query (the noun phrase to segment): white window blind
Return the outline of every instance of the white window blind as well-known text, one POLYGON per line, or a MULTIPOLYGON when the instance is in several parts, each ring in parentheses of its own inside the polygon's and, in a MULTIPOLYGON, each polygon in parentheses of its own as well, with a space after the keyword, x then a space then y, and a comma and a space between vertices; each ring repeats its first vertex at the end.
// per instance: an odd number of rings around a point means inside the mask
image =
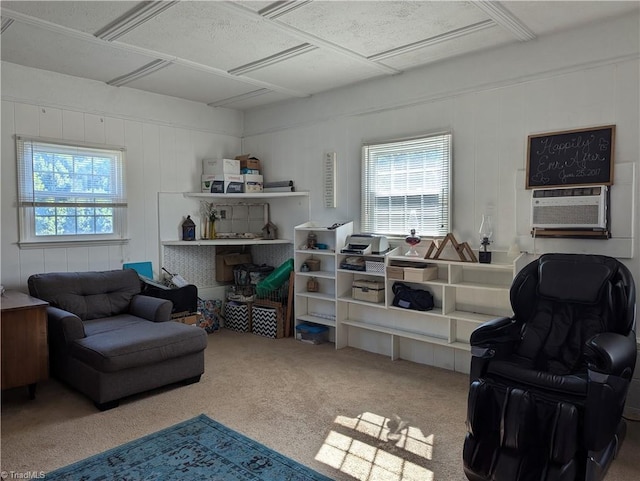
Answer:
POLYGON ((451 220, 450 216, 451 140, 451 133, 441 133, 414 139, 364 145, 362 151, 363 168, 361 228, 363 232, 376 233, 391 236, 406 236, 413 228, 420 236, 445 236, 450 230, 451 220))
POLYGON ((17 155, 18 189, 21 229, 21 242, 92 241, 103 241, 123 239, 126 233, 126 210, 127 204, 124 171, 123 150, 116 148, 106 148, 84 145, 72 145, 46 140, 16 137, 17 155))

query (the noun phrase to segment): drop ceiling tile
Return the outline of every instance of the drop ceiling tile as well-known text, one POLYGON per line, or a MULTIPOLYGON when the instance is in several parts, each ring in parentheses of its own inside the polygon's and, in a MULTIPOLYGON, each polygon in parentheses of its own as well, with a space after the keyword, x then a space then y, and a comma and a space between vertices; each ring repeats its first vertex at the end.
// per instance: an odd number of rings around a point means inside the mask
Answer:
POLYGON ((277 18, 277 20, 286 24, 342 46, 368 57, 378 53, 439 35, 449 31, 487 20, 488 16, 468 2, 401 1, 358 1, 318 2, 314 1, 277 18))
POLYGON ((136 1, 6 1, 2 0, 2 7, 36 18, 77 30, 83 32, 93 34, 125 13, 140 3, 136 1))
POLYGON ((279 52, 303 43, 271 27, 267 22, 260 18, 252 19, 218 6, 216 2, 189 1, 181 2, 118 39, 121 42, 165 53, 208 66, 228 70, 275 54, 279 52))
POLYGON ((126 84, 126 86, 165 95, 183 98, 198 102, 211 103, 260 89, 262 87, 253 85, 239 80, 225 77, 179 65, 172 64, 138 80, 126 84))
POLYGON ((428 64, 445 58, 458 56, 480 50, 495 47, 509 43, 515 43, 516 41, 511 34, 496 25, 494 27, 476 32, 465 36, 452 39, 389 58, 380 60, 381 63, 400 70, 406 70, 428 64))
POLYGON ((2 34, 1 51, 2 60, 30 67, 57 72, 68 75, 87 78, 106 82, 114 78, 128 73, 154 60, 152 57, 124 51, 104 42, 83 40, 25 24, 16 21, 2 34))
POLYGON ((636 1, 531 1, 524 2, 519 1, 500 2, 508 10, 517 17, 523 20, 526 25, 538 35, 548 34, 569 28, 572 28, 598 21, 619 16, 626 13, 637 12, 640 8, 640 2, 636 1))
POLYGON ((366 64, 356 63, 341 55, 322 49, 317 49, 307 53, 255 71, 244 74, 248 77, 274 84, 297 91, 308 93, 316 93, 381 75, 379 70, 366 64))
POLYGON ((224 105, 224 108, 230 108, 240 110, 247 110, 264 106, 269 104, 286 100, 291 98, 289 95, 271 91, 261 95, 247 99, 235 101, 224 105))

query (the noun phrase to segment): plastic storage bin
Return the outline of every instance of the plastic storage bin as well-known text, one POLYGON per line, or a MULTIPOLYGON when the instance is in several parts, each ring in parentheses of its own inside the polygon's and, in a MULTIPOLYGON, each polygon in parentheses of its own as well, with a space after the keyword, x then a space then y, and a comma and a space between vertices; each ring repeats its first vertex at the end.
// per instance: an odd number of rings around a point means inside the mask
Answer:
POLYGON ((328 342, 329 338, 329 328, 326 326, 303 323, 296 326, 296 339, 313 344, 318 344, 328 342))

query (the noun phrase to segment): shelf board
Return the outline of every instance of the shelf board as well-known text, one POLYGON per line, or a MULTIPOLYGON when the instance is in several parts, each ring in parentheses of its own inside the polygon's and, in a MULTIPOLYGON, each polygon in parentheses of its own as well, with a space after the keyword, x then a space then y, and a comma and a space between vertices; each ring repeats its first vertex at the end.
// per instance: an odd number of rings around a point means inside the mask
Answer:
POLYGON ((426 311, 422 311, 397 307, 390 304, 387 308, 390 310, 395 310, 403 312, 409 312, 417 314, 428 315, 439 317, 443 317, 447 318, 451 317, 448 315, 444 315, 442 311, 442 306, 435 306, 432 310, 426 311))
POLYGON ((190 241, 161 241, 162 246, 212 246, 257 245, 291 244, 292 240, 284 239, 267 240, 261 239, 248 239, 224 239, 204 240, 206 239, 190 241))
POLYGON ((440 259, 431 259, 419 257, 412 257, 393 255, 388 257, 390 261, 400 261, 420 263, 439 264, 450 265, 448 264, 459 266, 472 268, 478 270, 512 270, 514 265, 513 263, 496 262, 487 264, 474 262, 466 262, 454 260, 440 259))
POLYGON ((301 297, 311 298, 335 302, 335 296, 332 294, 328 294, 317 292, 298 292, 294 295, 301 297))
POLYGON ((406 330, 398 329, 365 322, 346 319, 341 323, 349 326, 381 333, 419 341, 431 344, 435 344, 469 351, 471 347, 467 344, 459 341, 450 342, 446 339, 406 330))
POLYGON ((316 255, 327 256, 329 255, 332 256, 335 254, 335 251, 330 249, 296 249, 295 252, 297 254, 316 255))
POLYGON ((450 284, 450 285, 454 287, 458 287, 474 289, 490 290, 499 291, 509 291, 511 286, 502 285, 494 285, 486 283, 468 282, 459 282, 450 284))
POLYGON ((296 275, 307 277, 313 277, 331 279, 335 279, 335 272, 329 271, 299 271, 295 273, 297 274, 296 275))
POLYGON ((370 307, 377 308, 386 309, 385 303, 383 302, 378 303, 367 301, 355 299, 350 296, 342 296, 338 298, 338 301, 347 302, 353 304, 357 304, 364 305, 370 307))
POLYGON ((307 322, 323 325, 331 327, 335 327, 335 320, 305 314, 303 315, 297 316, 297 320, 307 322))
POLYGON ((309 192, 305 191, 297 191, 293 192, 270 192, 248 193, 225 194, 223 193, 183 193, 183 197, 196 198, 201 198, 205 199, 210 198, 239 199, 265 199, 272 198, 295 197, 309 197, 309 192))
POLYGON ((507 316, 502 316, 498 314, 492 314, 492 315, 476 313, 467 311, 453 311, 446 314, 446 316, 454 319, 459 320, 481 324, 488 321, 498 318, 507 316))

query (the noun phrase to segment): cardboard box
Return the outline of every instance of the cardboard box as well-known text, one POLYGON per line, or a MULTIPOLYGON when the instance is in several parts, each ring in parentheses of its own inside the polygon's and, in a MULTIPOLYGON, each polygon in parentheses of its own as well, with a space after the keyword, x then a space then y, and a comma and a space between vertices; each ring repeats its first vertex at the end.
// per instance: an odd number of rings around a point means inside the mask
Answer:
POLYGON ((411 282, 420 282, 429 280, 436 279, 438 275, 438 266, 430 266, 423 268, 416 268, 404 267, 404 280, 411 282))
POLYGON ((240 169, 247 169, 260 171, 260 160, 250 154, 246 154, 244 155, 236 156, 236 160, 240 161, 240 169))
POLYGON ((399 266, 388 266, 387 269, 387 278, 391 279, 404 280, 404 268, 399 266))
POLYGON ((198 323, 199 315, 197 314, 193 314, 191 315, 173 318, 173 320, 184 324, 195 325, 198 323))
POLYGON ((258 174, 243 174, 244 186, 244 192, 263 192, 263 176, 258 174))
POLYGON ((202 159, 202 174, 215 175, 240 175, 240 161, 235 159, 202 159))
POLYGON ((244 181, 242 175, 217 175, 203 174, 201 182, 201 191, 208 193, 240 193, 244 192, 244 181))
POLYGON ((217 247, 217 252, 215 261, 216 267, 216 281, 221 282, 227 282, 234 281, 234 275, 233 271, 234 267, 240 264, 247 264, 252 263, 252 257, 250 253, 243 253, 235 251, 226 251, 226 253, 222 247, 217 247))
POLYGON ((352 295, 353 299, 377 303, 384 302, 385 290, 384 282, 364 279, 359 280, 354 280, 352 286, 352 295))

